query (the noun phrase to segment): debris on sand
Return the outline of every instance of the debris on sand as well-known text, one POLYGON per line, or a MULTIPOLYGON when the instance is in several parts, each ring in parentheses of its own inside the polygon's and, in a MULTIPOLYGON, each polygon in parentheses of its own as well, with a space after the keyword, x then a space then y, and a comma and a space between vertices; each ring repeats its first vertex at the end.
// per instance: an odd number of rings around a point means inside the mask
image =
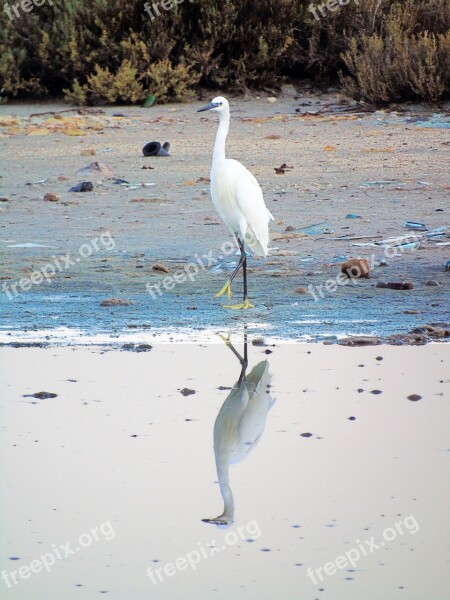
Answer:
POLYGON ((407 221, 404 225, 404 227, 411 230, 422 231, 428 231, 428 230, 427 226, 423 223, 410 221, 407 221))
POLYGON ((283 163, 279 168, 275 167, 274 169, 277 175, 278 174, 284 174, 288 171, 292 170, 294 168, 293 166, 289 166, 285 163, 283 163))
POLYGON ((92 182, 88 181, 85 181, 81 182, 75 186, 69 189, 69 192, 88 192, 93 191, 93 186, 92 182))
POLYGON ((127 300, 116 298, 110 298, 112 299, 107 299, 102 301, 99 305, 103 307, 118 306, 129 306, 133 304, 133 302, 127 300))
POLYGON ((111 168, 105 164, 98 161, 95 161, 82 168, 77 171, 78 174, 91 174, 91 173, 104 175, 111 176, 114 174, 111 168))
POLYGON ((422 396, 421 396, 417 394, 412 394, 408 396, 407 399, 411 401, 418 401, 422 399, 422 396))
POLYGON ((301 295, 307 294, 308 292, 307 288, 303 287, 299 287, 295 289, 295 293, 301 295))
POLYGON ((366 279, 370 277, 370 268, 369 263, 367 259, 361 258, 351 258, 341 264, 341 273, 347 274, 347 277, 354 279, 362 278, 366 279))
POLYGON ((311 225, 295 230, 298 232, 310 236, 322 234, 329 234, 333 233, 332 227, 329 223, 325 222, 320 223, 311 225))
POLYGON ((170 272, 168 268, 162 263, 156 263, 152 266, 152 270, 162 273, 168 273, 170 272))
POLYGON ((164 142, 161 146, 161 142, 153 141, 146 144, 142 149, 143 155, 148 157, 151 156, 166 157, 170 156, 169 152, 170 146, 170 142, 164 142))

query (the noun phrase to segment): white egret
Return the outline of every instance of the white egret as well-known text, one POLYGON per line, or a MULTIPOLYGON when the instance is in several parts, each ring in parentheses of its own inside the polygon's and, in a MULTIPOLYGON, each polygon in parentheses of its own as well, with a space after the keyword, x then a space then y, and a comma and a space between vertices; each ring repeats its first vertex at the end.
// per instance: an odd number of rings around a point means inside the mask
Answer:
POLYGON ((246 371, 248 363, 247 354, 247 341, 245 337, 243 358, 232 345, 229 338, 223 338, 241 363, 241 374, 221 408, 215 422, 214 431, 214 450, 217 474, 224 505, 224 510, 220 516, 201 520, 208 523, 214 524, 221 528, 228 528, 234 521, 234 500, 229 480, 229 465, 240 463, 248 457, 259 441, 264 431, 267 415, 275 400, 270 395, 270 381, 269 364, 267 360, 261 361, 246 376, 246 371))
POLYGON ((274 218, 265 205, 261 188, 253 175, 238 161, 225 158, 225 142, 229 131, 230 119, 229 103, 226 98, 220 96, 213 99, 211 103, 200 109, 196 112, 211 110, 219 114, 219 124, 215 142, 210 176, 212 201, 219 215, 231 233, 236 238, 241 254, 239 262, 231 276, 216 296, 220 297, 226 292, 231 299, 232 295, 231 283, 242 266, 243 272, 243 303, 225 307, 227 308, 240 309, 254 308, 248 299, 247 284, 247 268, 245 243, 258 255, 267 257, 269 237, 269 222, 274 218))

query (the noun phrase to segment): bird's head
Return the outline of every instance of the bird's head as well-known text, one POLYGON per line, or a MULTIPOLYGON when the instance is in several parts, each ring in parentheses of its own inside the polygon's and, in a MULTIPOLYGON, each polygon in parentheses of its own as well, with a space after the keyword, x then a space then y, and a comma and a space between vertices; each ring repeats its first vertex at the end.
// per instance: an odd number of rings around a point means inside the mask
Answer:
POLYGON ((221 96, 217 96, 209 104, 199 109, 197 112, 201 112, 211 110, 215 112, 221 112, 225 110, 229 109, 229 105, 227 99, 221 96))

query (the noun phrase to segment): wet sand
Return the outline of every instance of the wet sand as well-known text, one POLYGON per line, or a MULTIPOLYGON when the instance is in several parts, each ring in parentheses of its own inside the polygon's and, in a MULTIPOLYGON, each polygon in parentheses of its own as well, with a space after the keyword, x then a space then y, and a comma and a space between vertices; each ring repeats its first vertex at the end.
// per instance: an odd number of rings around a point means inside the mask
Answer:
MULTIPOLYGON (((216 124, 215 116, 195 113, 201 103, 140 108, 118 107, 101 109, 102 113, 29 116, 34 113, 67 109, 67 105, 0 105, 1 195, 10 199, 0 204, 2 281, 2 343, 37 336, 43 341, 79 342, 78 336, 111 335, 118 340, 131 328, 140 332, 142 341, 170 332, 180 339, 193 340, 209 327, 231 329, 244 323, 268 329, 275 339, 332 340, 346 334, 392 335, 432 322, 448 322, 450 294, 445 264, 449 258, 448 237, 433 242, 423 237, 420 250, 393 252, 378 246, 351 246, 411 233, 402 227, 406 221, 424 222, 429 230, 448 225, 449 174, 448 169, 449 131, 445 109, 438 119, 432 116, 436 108, 407 106, 398 111, 351 112, 340 96, 287 92, 271 105, 266 98, 231 98, 232 118, 227 155, 239 159, 255 174, 263 189, 267 205, 274 215, 270 258, 250 260, 250 295, 257 308, 245 315, 230 314, 213 295, 222 286, 236 258, 220 250, 230 237, 216 216, 209 197, 208 178, 216 124), (328 292, 322 286, 335 279, 342 261, 353 256, 367 257, 373 265, 372 278, 328 292), (206 255, 214 256, 214 267, 200 268, 195 276, 153 298, 146 287, 161 284, 165 276, 151 269, 156 262, 166 264, 171 276, 206 255), (10 286, 69 253, 74 264, 56 270, 54 277, 15 295, 10 286), (78 175, 76 171, 94 160, 108 165, 116 176, 137 185, 117 186, 107 174, 78 175), (140 149, 150 140, 171 142, 171 158, 144 158, 140 149), (376 281, 412 281, 414 289, 402 291, 375 288, 376 281), (332 233, 304 237, 297 229, 325 221, 332 233), (68 193, 70 187, 85 179, 93 181, 94 191, 86 193, 68 193), (92 241, 111 234, 115 248, 92 249, 92 241), (101 307, 102 300, 118 297, 131 303, 126 307, 101 307), (294 168, 281 176, 274 172, 283 162, 294 168), (47 192, 61 196, 56 203, 42 200, 47 192), (354 242, 333 239, 345 235, 365 238, 354 242), (82 258, 80 249, 87 244, 92 254, 82 258), (300 286, 311 292, 295 293, 300 286), (349 213, 362 218, 347 219, 349 213)), ((239 299, 239 283, 234 290, 239 299)))
MULTIPOLYGON (((268 361, 272 400, 258 444, 243 461, 230 467, 229 476, 235 504, 234 525, 225 531, 200 520, 221 513, 223 504, 217 479, 212 433, 219 410, 239 378, 241 364, 223 342, 212 345, 158 344, 145 353, 106 351, 102 348, 0 349, 3 471, 2 502, 1 570, 8 575, 69 543, 74 553, 10 587, 1 580, 1 597, 16 600, 45 599, 156 598, 175 600, 205 598, 260 600, 329 598, 333 600, 448 599, 449 564, 449 345, 433 343, 420 348, 383 346, 356 349, 314 344, 249 345, 248 374, 259 361, 268 361), (323 566, 348 553, 354 561, 326 576, 323 566), (42 399, 27 396, 44 390, 58 396, 42 399), (181 558, 179 570, 166 566, 181 558), (160 582, 156 569, 168 570, 160 582)), ((242 339, 233 337, 238 353, 242 353, 242 339)))

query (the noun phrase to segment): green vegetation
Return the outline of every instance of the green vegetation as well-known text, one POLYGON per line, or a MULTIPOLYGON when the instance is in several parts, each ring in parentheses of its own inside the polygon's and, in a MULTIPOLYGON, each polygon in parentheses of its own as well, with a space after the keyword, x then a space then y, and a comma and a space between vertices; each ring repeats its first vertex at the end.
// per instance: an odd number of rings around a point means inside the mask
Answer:
MULTIPOLYGON (((323 8, 324 16, 317 20, 309 9, 311 0, 185 0, 153 19, 144 11, 144 0, 54 0, 52 6, 47 2, 11 20, 4 11, 0 11, 0 86, 8 96, 33 94, 41 96, 65 94, 67 98, 79 104, 142 102, 149 93, 157 95, 159 102, 189 99, 199 86, 230 90, 275 88, 285 77, 310 78, 318 82, 341 80, 345 90, 353 97, 376 103, 410 99, 438 100, 450 94, 450 1, 441 0, 349 0, 348 4, 334 6, 334 10, 323 8)), ((324 5, 325 0, 313 0, 315 6, 324 5)))

